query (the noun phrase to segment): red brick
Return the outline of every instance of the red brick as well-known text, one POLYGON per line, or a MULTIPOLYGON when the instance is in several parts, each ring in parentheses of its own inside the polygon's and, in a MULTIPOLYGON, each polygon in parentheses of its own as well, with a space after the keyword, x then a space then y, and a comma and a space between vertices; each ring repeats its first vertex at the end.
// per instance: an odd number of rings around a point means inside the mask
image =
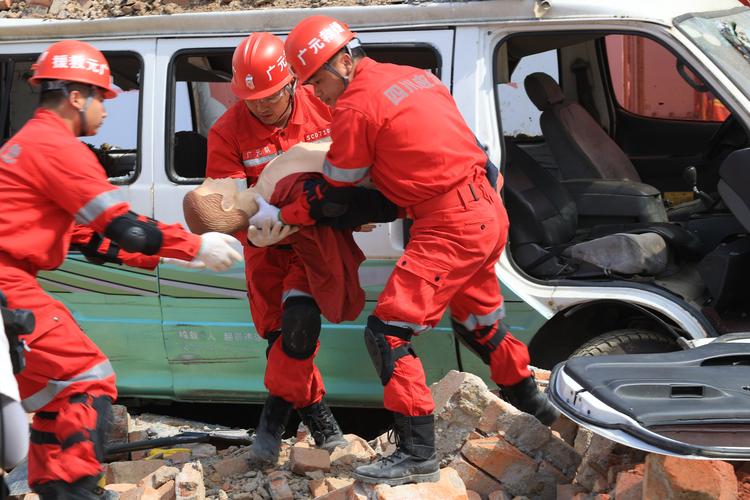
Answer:
POLYGON ((648 454, 646 458, 643 485, 643 498, 707 498, 721 500, 737 499, 737 481, 732 465, 727 462, 685 459, 654 454, 648 454))
POLYGON ((501 438, 494 437, 467 441, 460 451, 467 461, 509 487, 511 492, 532 479, 536 471, 536 463, 516 448, 501 438))
POLYGON ((12 0, 0 0, 0 11, 9 9, 10 8, 12 4, 12 0))
POLYGON ((421 483, 392 487, 385 485, 379 485, 374 489, 378 500, 468 500, 467 492, 463 482, 456 471, 449 467, 440 470, 440 481, 431 483, 421 483))
POLYGON ((451 468, 455 469, 464 482, 465 487, 477 492, 483 496, 487 496, 501 487, 501 484, 489 475, 467 462, 462 457, 458 457, 449 464, 451 468))
POLYGON ((144 491, 144 487, 133 484, 117 483, 113 484, 105 485, 105 489, 114 492, 118 494, 120 499, 125 500, 139 500, 143 495, 144 491))
POLYGON ((616 477, 614 492, 615 496, 618 500, 640 500, 643 496, 643 474, 639 474, 627 471, 618 473, 616 477))
POLYGON ((213 464, 213 467, 215 471, 215 475, 211 476, 218 479, 243 474, 249 471, 250 467, 246 455, 241 455, 222 460, 213 464))
POLYGON ((318 497, 327 494, 329 490, 324 479, 318 479, 309 481, 308 485, 310 492, 313 497, 318 497))
POLYGON ((347 486, 334 490, 322 496, 316 498, 316 500, 346 500, 350 498, 353 493, 353 488, 352 484, 347 486))
POLYGON ((113 462, 108 464, 105 476, 106 484, 130 483, 135 484, 167 463, 163 460, 150 460, 148 461, 131 461, 113 462))
POLYGON ((162 466, 139 481, 138 485, 150 488, 157 489, 169 481, 173 481, 179 472, 179 468, 167 466, 162 466))
POLYGON ((291 468, 293 472, 303 475, 306 471, 320 470, 326 472, 330 471, 331 461, 330 456, 327 451, 321 449, 317 449, 298 447, 293 447, 290 456, 291 468))

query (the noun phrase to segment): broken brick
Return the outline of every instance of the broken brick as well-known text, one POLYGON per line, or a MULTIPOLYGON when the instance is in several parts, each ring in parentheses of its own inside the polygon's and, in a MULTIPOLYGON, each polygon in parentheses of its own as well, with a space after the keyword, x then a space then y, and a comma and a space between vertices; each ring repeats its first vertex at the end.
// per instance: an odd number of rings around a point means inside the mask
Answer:
POLYGON ((330 471, 331 464, 331 460, 327 451, 321 449, 293 447, 290 454, 291 470, 298 474, 304 475, 305 471, 320 470, 326 472, 330 471))

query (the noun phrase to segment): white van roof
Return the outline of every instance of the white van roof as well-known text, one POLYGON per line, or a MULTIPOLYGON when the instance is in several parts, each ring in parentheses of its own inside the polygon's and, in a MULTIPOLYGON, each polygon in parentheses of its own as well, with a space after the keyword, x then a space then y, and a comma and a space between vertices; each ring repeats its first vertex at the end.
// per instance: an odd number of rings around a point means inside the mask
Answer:
POLYGON ((55 41, 64 38, 76 38, 181 37, 222 34, 241 35, 256 31, 287 33, 298 22, 312 13, 332 16, 345 21, 355 30, 395 29, 488 24, 513 20, 535 20, 589 19, 601 21, 631 19, 670 25, 673 18, 687 13, 724 10, 739 7, 737 0, 691 0, 669 1, 647 0, 487 0, 483 1, 431 2, 412 4, 295 9, 278 8, 113 18, 84 20, 0 19, 0 41, 16 42, 23 40, 55 41))

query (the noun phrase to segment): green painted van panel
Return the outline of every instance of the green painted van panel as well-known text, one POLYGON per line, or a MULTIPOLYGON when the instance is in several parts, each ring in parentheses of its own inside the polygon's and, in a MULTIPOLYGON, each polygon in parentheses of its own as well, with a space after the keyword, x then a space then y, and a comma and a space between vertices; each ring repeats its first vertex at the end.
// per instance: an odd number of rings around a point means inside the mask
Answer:
MULTIPOLYGON (((161 266, 154 272, 112 265, 98 266, 88 263, 80 255, 72 254, 60 269, 39 275, 44 287, 68 306, 83 328, 112 361, 118 376, 120 396, 171 399, 186 401, 214 401, 237 402, 262 401, 266 395, 264 383, 266 341, 259 337, 251 320, 245 289, 244 270, 242 264, 222 273, 188 270, 172 266, 161 266)), ((362 337, 365 323, 392 269, 393 261, 369 260, 360 267, 360 275, 367 298, 365 309, 356 320, 336 325, 324 321, 316 363, 323 374, 328 399, 332 404, 352 406, 377 406, 382 404, 382 388, 365 348, 362 337)), ((436 382, 449 371, 459 367, 448 314, 436 328, 414 338, 414 347, 424 366, 428 383, 436 382)), ((527 343, 545 320, 513 295, 506 292, 506 322, 515 336, 527 343)), ((490 385, 489 372, 479 358, 461 346, 462 369, 478 374, 490 385)))
POLYGON ((174 398, 172 375, 167 360, 163 339, 161 305, 157 291, 158 285, 156 272, 111 265, 99 266, 87 262, 79 255, 72 254, 58 270, 40 273, 40 282, 44 288, 68 307, 81 327, 111 360, 117 375, 118 388, 121 396, 174 398))

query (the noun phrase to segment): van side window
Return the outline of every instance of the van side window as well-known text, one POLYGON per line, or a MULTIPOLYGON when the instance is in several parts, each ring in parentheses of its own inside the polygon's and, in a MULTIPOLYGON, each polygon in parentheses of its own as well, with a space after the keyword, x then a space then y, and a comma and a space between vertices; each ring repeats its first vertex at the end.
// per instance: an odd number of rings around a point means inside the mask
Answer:
MULTIPOLYGON (((133 53, 111 52, 103 52, 111 67, 115 88, 120 92, 116 98, 104 101, 107 118, 96 135, 80 139, 94 151, 112 183, 122 185, 131 183, 136 179, 139 168, 138 140, 140 125, 139 113, 140 107, 140 75, 142 71, 142 62, 139 56, 133 53)), ((4 82, 11 82, 8 87, 3 86, 0 104, 0 127, 2 131, 2 142, 6 141, 19 130, 33 115, 38 105, 39 97, 38 89, 27 82, 32 73, 31 66, 36 60, 37 54, 4 56, 0 60, 0 65, 4 82)))
POLYGON ((678 72, 676 57, 659 43, 642 36, 617 34, 604 37, 610 78, 617 104, 625 110, 635 115, 663 119, 718 122, 726 120, 730 113, 724 106, 710 91, 700 92, 690 86, 678 72))
POLYGON ((212 125, 223 113, 237 101, 230 88, 232 48, 200 51, 184 51, 177 54, 173 60, 171 72, 173 84, 172 91, 172 121, 168 137, 171 148, 168 152, 168 175, 174 182, 182 184, 199 184, 205 176, 207 152, 207 136, 212 125))
POLYGON ((524 88, 524 80, 530 73, 543 72, 549 75, 559 83, 559 66, 557 49, 522 57, 512 69, 509 81, 497 83, 497 91, 504 136, 511 136, 522 141, 541 137, 542 133, 539 121, 541 113, 530 100, 524 88))
MULTIPOLYGON (((200 184, 205 176, 208 132, 215 121, 238 100, 231 91, 231 60, 234 48, 187 50, 176 53, 170 65, 170 73, 172 82, 170 104, 167 110, 167 144, 171 146, 167 150, 167 174, 172 181, 179 184, 200 184)), ((431 46, 424 44, 366 44, 364 48, 368 56, 378 61, 408 65, 425 69, 440 77, 441 60, 438 52, 431 46)))

